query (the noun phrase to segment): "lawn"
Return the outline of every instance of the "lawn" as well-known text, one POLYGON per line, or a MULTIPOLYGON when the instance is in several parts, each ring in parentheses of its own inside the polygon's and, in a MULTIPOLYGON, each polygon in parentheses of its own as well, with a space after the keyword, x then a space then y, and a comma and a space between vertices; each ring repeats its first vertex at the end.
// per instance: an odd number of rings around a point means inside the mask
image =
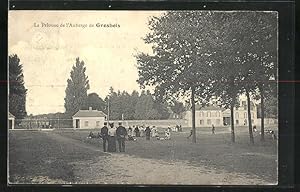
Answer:
POLYGON ((39 131, 15 131, 9 133, 9 182, 12 183, 72 183, 76 181, 76 179, 73 173, 73 167, 69 162, 80 160, 90 160, 102 154, 96 154, 90 151, 79 148, 69 143, 63 142, 59 142, 47 136, 47 133, 39 131))
MULTIPOLYGON (((130 155, 145 158, 156 159, 160 159, 168 161, 185 160, 194 165, 203 166, 216 169, 224 169, 224 170, 257 175, 265 180, 269 182, 276 183, 277 179, 277 140, 273 140, 271 136, 267 134, 265 143, 260 142, 260 136, 258 133, 254 133, 255 144, 251 145, 249 141, 248 129, 244 127, 236 127, 236 143, 232 144, 230 140, 231 136, 228 128, 220 128, 216 129, 216 134, 212 136, 210 128, 197 128, 197 143, 192 143, 191 140, 186 138, 189 134, 189 130, 185 128, 184 132, 171 132, 171 140, 159 141, 152 138, 150 141, 146 141, 145 137, 137 138, 137 141, 126 141, 126 153, 130 155)), ((58 134, 99 147, 101 150, 102 144, 102 139, 88 139, 86 138, 90 131, 59 131, 58 134)), ((163 129, 159 129, 159 130, 163 136, 163 129)), ((91 130, 95 133, 99 132, 99 130, 91 130)))
MULTIPOLYGON (((126 141, 126 154, 135 157, 156 160, 161 160, 168 162, 184 161, 193 166, 201 166, 218 171, 224 170, 232 172, 255 175, 269 183, 277 183, 277 140, 272 140, 271 135, 266 135, 266 140, 263 144, 259 140, 260 134, 254 133, 255 141, 254 145, 249 144, 248 128, 243 127, 236 127, 236 144, 230 143, 230 131, 226 128, 216 128, 216 135, 212 135, 210 128, 201 128, 197 129, 197 143, 192 143, 191 140, 186 138, 189 134, 189 130, 184 128, 184 132, 171 132, 171 140, 158 141, 152 138, 149 142, 143 137, 137 138, 137 141, 126 141)), ((74 183, 79 179, 74 175, 72 162, 91 162, 102 156, 108 156, 102 152, 102 139, 88 139, 87 137, 90 131, 96 133, 101 130, 55 130, 53 131, 10 131, 9 136, 9 171, 11 183, 35 183, 38 179, 37 183, 74 183), (83 146, 89 146, 99 151, 88 150, 83 146), (43 178, 35 178, 38 176, 43 178)), ((158 130, 163 134, 163 129, 158 130)))

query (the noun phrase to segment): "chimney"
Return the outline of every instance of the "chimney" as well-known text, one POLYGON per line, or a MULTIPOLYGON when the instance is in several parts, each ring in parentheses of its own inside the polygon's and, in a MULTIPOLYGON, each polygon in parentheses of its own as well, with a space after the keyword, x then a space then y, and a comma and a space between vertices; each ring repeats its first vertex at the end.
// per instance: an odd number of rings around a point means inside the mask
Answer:
POLYGON ((92 111, 92 107, 89 107, 89 111, 92 111))

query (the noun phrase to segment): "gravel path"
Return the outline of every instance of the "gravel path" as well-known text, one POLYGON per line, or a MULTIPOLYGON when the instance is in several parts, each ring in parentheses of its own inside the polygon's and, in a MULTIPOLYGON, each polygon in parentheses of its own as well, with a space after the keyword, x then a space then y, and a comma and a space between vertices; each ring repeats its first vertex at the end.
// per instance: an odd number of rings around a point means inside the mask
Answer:
POLYGON ((201 167, 197 167, 189 165, 185 161, 168 162, 161 160, 157 160, 134 157, 124 154, 118 154, 116 153, 109 156, 102 157, 95 161, 91 162, 80 162, 74 163, 75 167, 74 173, 80 181, 77 183, 102 184, 141 184, 139 185, 148 184, 171 184, 194 185, 255 185, 266 184, 267 182, 258 178, 257 176, 234 173, 230 173, 223 170, 211 170, 201 167), (103 165, 103 161, 108 167, 100 167, 99 162, 103 165), (85 168, 88 163, 89 169, 85 168))

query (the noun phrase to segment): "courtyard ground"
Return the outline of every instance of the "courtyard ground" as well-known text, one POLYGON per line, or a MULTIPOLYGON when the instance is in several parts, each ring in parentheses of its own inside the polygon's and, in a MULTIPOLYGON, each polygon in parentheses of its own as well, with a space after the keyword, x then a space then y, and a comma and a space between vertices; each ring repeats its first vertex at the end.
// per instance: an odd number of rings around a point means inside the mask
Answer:
MULTIPOLYGON (((18 131, 9 131, 9 182, 14 183, 48 183, 67 184, 71 183, 114 184, 193 184, 206 185, 213 184, 217 185, 228 184, 277 184, 277 140, 272 140, 271 135, 266 135, 266 142, 262 143, 258 140, 260 135, 255 133, 255 146, 249 145, 248 128, 236 128, 236 144, 231 144, 230 139, 230 133, 227 127, 216 129, 216 134, 212 135, 209 128, 202 128, 197 130, 197 144, 186 138, 190 132, 186 128, 183 132, 171 133, 171 140, 165 141, 154 140, 146 141, 145 137, 138 138, 137 141, 126 141, 126 153, 102 153, 102 139, 88 139, 89 130, 18 131)), ((91 130, 95 133, 100 130, 91 130)))

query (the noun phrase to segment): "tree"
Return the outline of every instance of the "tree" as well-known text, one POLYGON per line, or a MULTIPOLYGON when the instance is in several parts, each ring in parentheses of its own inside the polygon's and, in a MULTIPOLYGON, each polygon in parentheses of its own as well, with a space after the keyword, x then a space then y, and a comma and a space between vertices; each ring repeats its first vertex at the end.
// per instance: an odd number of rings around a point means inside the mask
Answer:
MULTIPOLYGON (((243 83, 245 88, 248 101, 250 91, 255 97, 256 89, 260 90, 259 91, 259 95, 255 98, 260 98, 261 123, 261 141, 264 141, 264 122, 265 112, 264 108, 265 106, 264 102, 266 94, 274 88, 274 84, 270 81, 271 79, 276 80, 277 76, 277 13, 255 12, 248 18, 248 22, 244 28, 250 35, 247 36, 244 41, 247 46, 247 50, 241 51, 242 55, 241 58, 244 62, 243 72, 244 76, 243 83)), ((251 121, 249 123, 249 131, 252 130, 251 121)), ((252 114, 248 114, 248 118, 250 118, 252 114)), ((248 102, 248 108, 250 108, 250 104, 248 102)), ((251 139, 251 133, 250 135, 250 141, 251 139)), ((251 141, 252 143, 255 141, 251 141)))
POLYGON ((175 102, 174 100, 171 106, 171 109, 174 113, 178 115, 178 116, 184 112, 185 110, 184 106, 182 102, 179 102, 175 100, 175 102))
POLYGON ((135 113, 135 119, 145 120, 152 119, 159 119, 159 113, 154 107, 155 103, 153 98, 150 92, 148 91, 146 92, 143 90, 136 104, 135 113))
POLYGON ((106 104, 102 98, 101 99, 97 93, 90 93, 89 95, 88 93, 86 104, 85 109, 89 109, 89 107, 93 107, 92 108, 100 111, 104 111, 106 106, 106 104))
POLYGON ((192 141, 196 143, 195 114, 195 99, 199 102, 203 101, 203 98, 208 97, 209 92, 207 88, 209 85, 209 74, 212 73, 209 63, 210 61, 209 56, 210 56, 207 44, 207 30, 212 23, 209 19, 211 12, 185 11, 170 11, 159 17, 152 17, 149 22, 149 28, 151 31, 144 39, 146 43, 153 45, 153 50, 154 54, 150 55, 145 53, 140 53, 136 56, 137 60, 139 77, 138 82, 142 87, 147 86, 154 86, 156 95, 167 99, 175 95, 175 97, 184 96, 191 96, 192 112, 192 123, 193 137, 192 141))
POLYGON ((9 56, 9 112, 13 114, 17 119, 21 119, 25 117, 27 115, 26 108, 26 99, 27 89, 25 88, 24 81, 24 77, 23 72, 22 65, 20 62, 20 60, 16 54, 14 54, 9 56))
POLYGON ((67 87, 65 93, 66 93, 64 106, 65 106, 66 113, 70 116, 74 115, 78 110, 82 109, 86 106, 87 96, 87 90, 90 88, 89 83, 88 77, 85 73, 86 69, 84 65, 84 62, 82 60, 81 62, 79 58, 76 58, 76 62, 74 66, 73 64, 72 70, 70 73, 70 77, 67 81, 67 87))

